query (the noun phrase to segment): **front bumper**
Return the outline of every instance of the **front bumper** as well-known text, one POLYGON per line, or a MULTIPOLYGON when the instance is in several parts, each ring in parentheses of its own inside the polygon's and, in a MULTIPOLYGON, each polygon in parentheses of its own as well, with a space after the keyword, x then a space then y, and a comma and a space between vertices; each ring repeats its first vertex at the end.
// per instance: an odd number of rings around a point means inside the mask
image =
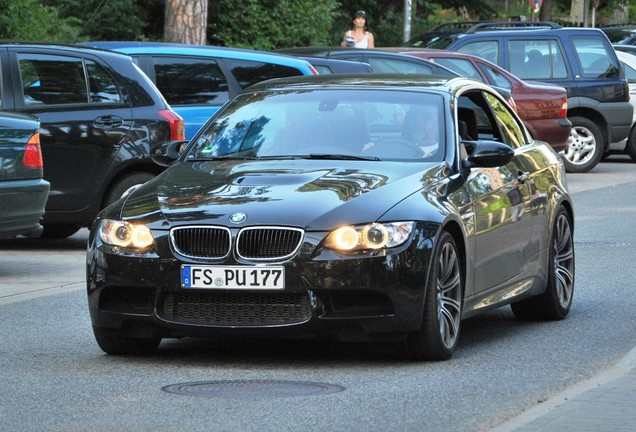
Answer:
MULTIPOLYGON (((165 337, 210 336, 215 334, 300 337, 324 335, 341 340, 391 339, 400 337, 420 327, 430 256, 436 230, 430 223, 417 227, 412 240, 395 252, 356 257, 343 257, 325 249, 317 253, 321 235, 307 235, 299 253, 289 261, 284 262, 286 282, 284 290, 242 290, 181 288, 180 265, 189 263, 172 254, 167 235, 156 236, 157 246, 155 252, 139 256, 122 254, 105 245, 91 233, 87 257, 87 291, 92 324, 131 337, 165 337)), ((236 262, 225 262, 221 265, 241 265, 236 262)))

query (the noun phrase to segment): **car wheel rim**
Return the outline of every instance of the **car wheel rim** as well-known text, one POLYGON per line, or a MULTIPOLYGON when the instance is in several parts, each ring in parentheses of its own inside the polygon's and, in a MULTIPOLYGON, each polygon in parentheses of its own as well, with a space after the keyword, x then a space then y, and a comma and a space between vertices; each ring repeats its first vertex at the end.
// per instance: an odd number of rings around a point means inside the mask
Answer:
POLYGON ((458 336, 461 314, 461 279, 458 256, 455 249, 451 243, 447 243, 443 245, 438 264, 437 291, 437 298, 439 329, 442 342, 448 350, 454 346, 458 336))
POLYGON ((557 220, 556 229, 553 246, 554 258, 554 279, 557 298, 562 308, 567 308, 571 302, 574 282, 573 272, 574 264, 574 254, 572 234, 568 217, 562 214, 557 220))
POLYGON ((589 129, 582 127, 574 127, 571 131, 571 138, 568 144, 568 147, 564 154, 566 159, 573 164, 584 164, 590 161, 593 157, 596 147, 596 141, 594 136, 589 129))

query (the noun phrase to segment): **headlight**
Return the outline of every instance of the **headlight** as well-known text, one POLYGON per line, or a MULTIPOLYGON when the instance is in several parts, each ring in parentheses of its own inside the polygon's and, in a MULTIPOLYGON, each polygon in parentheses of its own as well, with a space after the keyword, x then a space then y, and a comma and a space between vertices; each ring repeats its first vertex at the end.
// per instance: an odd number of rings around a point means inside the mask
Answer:
POLYGON ((126 248, 131 248, 143 250, 148 248, 154 243, 154 239, 149 228, 142 224, 134 224, 124 221, 105 219, 100 222, 99 233, 100 237, 104 243, 114 246, 126 248))
POLYGON ((391 223, 375 223, 359 226, 347 226, 341 227, 331 232, 327 237, 325 241, 325 246, 331 249, 342 251, 374 250, 399 246, 407 240, 413 228, 413 222, 395 222, 391 223))

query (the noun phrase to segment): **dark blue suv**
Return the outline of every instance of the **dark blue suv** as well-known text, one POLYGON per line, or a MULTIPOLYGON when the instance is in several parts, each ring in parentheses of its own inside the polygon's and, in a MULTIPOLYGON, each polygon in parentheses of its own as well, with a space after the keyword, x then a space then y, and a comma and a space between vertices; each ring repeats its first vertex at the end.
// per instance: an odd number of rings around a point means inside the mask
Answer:
POLYGON ((479 56, 499 65, 522 79, 556 84, 566 88, 568 96, 568 117, 572 124, 572 131, 568 148, 561 153, 568 172, 586 172, 595 167, 612 144, 626 139, 631 128, 633 108, 629 101, 629 88, 619 61, 607 37, 601 30, 589 28, 567 28, 551 22, 477 22, 440 26, 407 42, 406 46, 437 48, 446 49, 479 56))

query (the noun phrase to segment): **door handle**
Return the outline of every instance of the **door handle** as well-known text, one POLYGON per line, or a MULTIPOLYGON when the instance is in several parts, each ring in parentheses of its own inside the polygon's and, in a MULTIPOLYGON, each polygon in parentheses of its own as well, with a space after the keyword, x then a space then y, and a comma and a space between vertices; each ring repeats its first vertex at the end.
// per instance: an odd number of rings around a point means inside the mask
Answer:
POLYGON ((123 119, 117 116, 108 115, 106 116, 101 116, 95 119, 93 122, 94 125, 99 128, 113 128, 121 126, 123 122, 123 119))

